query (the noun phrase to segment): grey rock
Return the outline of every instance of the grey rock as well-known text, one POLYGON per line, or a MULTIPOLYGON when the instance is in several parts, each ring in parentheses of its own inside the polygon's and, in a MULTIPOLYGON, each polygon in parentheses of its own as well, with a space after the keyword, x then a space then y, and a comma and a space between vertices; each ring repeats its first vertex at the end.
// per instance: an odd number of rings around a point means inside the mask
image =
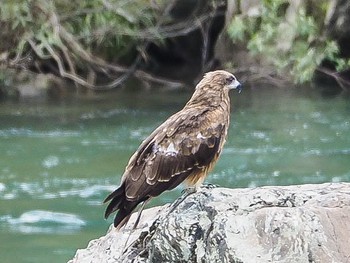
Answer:
MULTIPOLYGON (((317 185, 277 186, 256 188, 252 189, 202 188, 196 193, 190 195, 186 198, 181 197, 172 204, 145 210, 138 227, 132 231, 133 222, 129 222, 128 226, 118 232, 111 226, 109 231, 104 237, 91 241, 86 249, 78 250, 75 256, 69 263, 86 262, 235 262, 251 263, 262 262, 316 262, 333 262, 345 263, 350 261, 350 183, 329 183, 317 185), (125 245, 129 235, 128 245, 125 245)), ((135 213, 130 221, 135 220, 135 213)))

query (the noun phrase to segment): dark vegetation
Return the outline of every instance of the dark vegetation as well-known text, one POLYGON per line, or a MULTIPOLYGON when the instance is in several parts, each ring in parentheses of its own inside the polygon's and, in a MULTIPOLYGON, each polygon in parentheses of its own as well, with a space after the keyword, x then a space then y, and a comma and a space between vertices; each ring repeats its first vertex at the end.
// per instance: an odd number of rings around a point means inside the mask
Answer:
POLYGON ((262 81, 275 86, 283 86, 287 83, 304 83, 315 81, 336 83, 342 91, 349 91, 350 56, 349 37, 350 4, 345 0, 310 0, 306 1, 268 0, 261 1, 217 0, 136 0, 110 0, 88 1, 66 0, 53 1, 39 0, 3 0, 0 6, 0 39, 0 80, 3 94, 14 92, 19 72, 28 72, 49 74, 55 80, 72 82, 74 89, 79 91, 94 90, 108 90, 123 86, 130 79, 137 80, 141 86, 158 85, 176 87, 191 85, 205 72, 217 68, 224 68, 236 73, 242 80, 251 82, 262 81))

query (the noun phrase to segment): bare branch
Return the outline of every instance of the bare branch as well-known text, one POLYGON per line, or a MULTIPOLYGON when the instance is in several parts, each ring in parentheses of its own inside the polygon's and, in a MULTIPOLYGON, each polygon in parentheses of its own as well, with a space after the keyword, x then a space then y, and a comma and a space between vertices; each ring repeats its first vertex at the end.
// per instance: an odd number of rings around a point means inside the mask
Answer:
POLYGON ((242 82, 256 83, 257 82, 271 84, 275 86, 276 87, 284 87, 292 82, 292 81, 288 79, 282 78, 280 76, 276 71, 275 69, 268 67, 258 67, 251 66, 247 67, 241 67, 238 69, 234 70, 237 75, 243 74, 241 78, 240 78, 242 82))
POLYGON ((350 82, 340 76, 339 72, 329 70, 329 69, 322 67, 318 67, 316 70, 325 74, 333 78, 342 89, 342 90, 347 91, 349 91, 350 87, 350 82))
POLYGON ((89 36, 84 36, 82 35, 77 37, 78 40, 84 39, 88 37, 98 39, 105 35, 129 36, 147 40, 157 40, 165 38, 170 38, 187 35, 192 32, 200 28, 202 24, 218 16, 223 15, 223 12, 217 12, 215 15, 211 14, 206 14, 201 16, 197 18, 190 19, 175 24, 169 25, 160 26, 160 25, 144 29, 137 32, 124 31, 120 28, 116 29, 115 27, 101 28, 92 32, 89 36))
MULTIPOLYGON (((186 34, 198 28, 210 16, 203 16, 197 19, 195 24, 192 20, 175 25, 161 27, 161 25, 176 1, 172 0, 165 7, 162 15, 154 27, 141 31, 137 37, 144 43, 137 48, 139 53, 131 66, 126 67, 110 63, 100 57, 93 55, 80 41, 80 39, 68 31, 60 22, 68 17, 58 15, 55 11, 55 6, 40 5, 36 6, 48 19, 45 22, 45 27, 52 28, 53 37, 55 44, 48 40, 38 38, 34 35, 27 36, 21 50, 11 62, 11 67, 16 67, 21 66, 18 61, 22 61, 25 43, 28 43, 30 48, 42 61, 47 60, 52 60, 59 75, 72 81, 77 84, 89 89, 98 90, 107 90, 119 86, 132 76, 144 81, 176 87, 183 86, 183 83, 163 78, 157 77, 141 70, 137 69, 149 44, 150 39, 159 38, 159 34, 177 34, 174 30, 182 34, 186 34), (107 84, 99 85, 95 85, 96 71, 107 77, 105 79, 110 80, 107 84), (88 76, 84 77, 79 74, 77 68, 80 68, 80 72, 86 72, 88 76)), ((95 12, 100 12, 103 10, 107 10, 115 12, 120 16, 127 16, 128 14, 119 12, 122 6, 129 1, 119 1, 116 6, 107 0, 103 0, 104 8, 100 9, 85 9, 77 11, 77 15, 82 15, 95 12)), ((111 28, 107 30, 96 31, 94 36, 105 34, 116 30, 111 28)), ((40 63, 35 63, 35 64, 40 71, 40 63)))
POLYGON ((122 83, 128 78, 128 74, 125 74, 120 77, 112 82, 106 85, 101 85, 97 86, 92 84, 85 80, 80 76, 76 74, 72 74, 67 72, 64 67, 64 65, 60 57, 53 49, 50 45, 46 45, 45 47, 51 55, 52 57, 56 62, 61 76, 69 79, 87 88, 97 90, 106 90, 114 88, 122 83))
POLYGON ((119 1, 118 5, 114 4, 113 4, 107 0, 102 0, 102 3, 104 7, 108 10, 110 10, 114 12, 118 15, 122 17, 126 20, 131 23, 135 23, 136 22, 136 18, 125 10, 122 5, 121 6, 119 1))

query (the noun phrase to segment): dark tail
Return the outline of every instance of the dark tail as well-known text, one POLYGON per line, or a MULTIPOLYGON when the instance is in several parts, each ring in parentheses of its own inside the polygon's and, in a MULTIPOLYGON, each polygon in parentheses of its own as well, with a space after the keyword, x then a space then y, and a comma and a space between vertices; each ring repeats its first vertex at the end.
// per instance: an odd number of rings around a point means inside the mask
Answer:
POLYGON ((118 210, 114 220, 114 226, 118 229, 119 229, 124 225, 126 224, 131 214, 136 206, 134 206, 126 205, 125 194, 125 189, 123 183, 121 186, 109 195, 107 197, 104 201, 104 203, 110 201, 110 202, 107 207, 105 213, 105 218, 107 218, 114 212, 118 210))

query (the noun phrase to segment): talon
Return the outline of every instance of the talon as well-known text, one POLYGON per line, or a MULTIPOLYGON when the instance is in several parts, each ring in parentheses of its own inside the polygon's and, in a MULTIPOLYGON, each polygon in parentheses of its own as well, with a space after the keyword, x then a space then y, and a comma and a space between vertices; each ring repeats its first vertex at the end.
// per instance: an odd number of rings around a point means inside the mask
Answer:
POLYGON ((207 189, 213 189, 219 187, 219 185, 208 183, 209 184, 204 184, 200 187, 207 189))
POLYGON ((182 192, 182 196, 181 196, 172 204, 168 213, 169 214, 173 212, 188 196, 197 192, 197 188, 195 187, 189 187, 184 189, 180 192, 182 192))
POLYGON ((194 193, 198 191, 197 190, 196 187, 188 187, 184 189, 180 192, 184 195, 184 194, 188 194, 187 195, 194 193))

